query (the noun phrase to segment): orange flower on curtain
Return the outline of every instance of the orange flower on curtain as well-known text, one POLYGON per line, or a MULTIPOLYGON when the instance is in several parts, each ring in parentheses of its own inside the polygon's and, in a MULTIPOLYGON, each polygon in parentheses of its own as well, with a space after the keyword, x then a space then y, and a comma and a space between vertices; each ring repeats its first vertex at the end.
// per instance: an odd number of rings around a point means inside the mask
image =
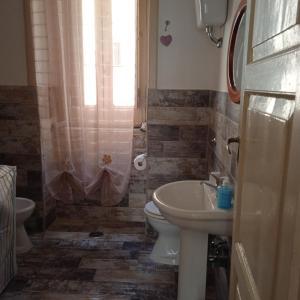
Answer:
POLYGON ((110 155, 104 154, 102 160, 104 164, 108 165, 112 163, 112 159, 110 155))
POLYGON ((82 18, 82 0, 44 0, 38 1, 32 0, 32 18, 38 92, 38 98, 40 110, 41 136, 44 179, 47 191, 59 201, 72 203, 81 201, 87 198, 97 201, 103 205, 109 206, 119 204, 127 190, 131 165, 132 142, 133 132, 133 107, 127 106, 118 107, 113 104, 112 12, 112 5, 111 0, 95 0, 95 21, 94 25, 95 35, 95 62, 89 70, 95 72, 96 96, 96 103, 86 105, 84 99, 84 70, 87 70, 83 57, 83 26, 90 26, 91 21, 84 22, 82 18), (41 62, 40 58, 42 53, 48 57, 41 62), (41 21, 41 15, 43 11, 46 17, 41 21), (37 24, 41 31, 35 30, 37 24), (38 10, 33 6, 38 4, 38 10), (35 18, 36 12, 40 15, 35 18))

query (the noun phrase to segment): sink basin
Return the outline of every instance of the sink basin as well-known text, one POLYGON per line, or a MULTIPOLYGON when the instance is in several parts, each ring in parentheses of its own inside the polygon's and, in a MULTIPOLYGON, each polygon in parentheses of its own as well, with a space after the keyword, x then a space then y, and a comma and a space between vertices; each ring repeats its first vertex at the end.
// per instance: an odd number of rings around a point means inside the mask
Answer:
POLYGON ((180 247, 179 270, 178 293, 178 300, 205 300, 206 286, 207 255, 208 243, 208 234, 225 235, 231 235, 233 214, 231 210, 218 209, 216 203, 216 190, 203 182, 198 180, 193 180, 189 181, 180 181, 167 184, 160 187, 154 191, 153 199, 164 217, 171 223, 177 225, 180 229, 180 247))
POLYGON ((159 208, 161 212, 168 221, 179 226, 179 227, 192 229, 211 234, 222 235, 231 235, 232 229, 232 221, 233 215, 232 210, 226 210, 217 208, 216 201, 216 196, 215 189, 202 183, 204 181, 192 180, 190 181, 183 181, 173 182, 162 186, 155 190, 153 197, 154 202, 159 208))

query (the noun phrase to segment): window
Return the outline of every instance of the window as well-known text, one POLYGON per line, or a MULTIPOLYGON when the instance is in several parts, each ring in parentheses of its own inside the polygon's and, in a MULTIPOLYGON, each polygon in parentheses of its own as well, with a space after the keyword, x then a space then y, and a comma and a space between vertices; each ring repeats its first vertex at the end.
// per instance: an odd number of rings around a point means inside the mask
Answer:
POLYGON ((95 0, 82 0, 82 18, 83 52, 83 64, 84 72, 83 76, 84 80, 84 101, 85 105, 96 105, 97 101, 96 90, 96 62, 95 29, 95 0))
MULTIPOLYGON (((156 59, 158 12, 158 0, 112 0, 113 34, 113 76, 114 78, 113 105, 127 106, 135 104, 135 125, 140 125, 140 123, 146 119, 146 103, 148 87, 156 88, 156 59)), ((32 47, 28 51, 28 62, 29 76, 34 84, 42 84, 40 81, 48 76, 48 62, 40 61, 35 61, 36 57, 35 54, 39 51, 48 51, 47 37, 46 33, 42 37, 40 31, 46 32, 46 19, 44 9, 40 7, 43 1, 38 0, 24 1, 26 20, 26 25, 29 29, 26 36, 28 45, 32 47), (35 66, 39 76, 36 76, 35 69, 30 66, 35 66), (32 45, 32 36, 34 39, 34 44, 32 45)), ((85 106, 95 106, 97 102, 96 71, 95 67, 96 61, 95 46, 96 48, 95 31, 96 22, 95 15, 95 0, 82 0, 83 47, 84 79, 83 85, 85 106)), ((57 3, 67 3, 61 0, 57 3)))
MULTIPOLYGON (((135 106, 136 86, 136 0, 112 0, 112 21, 113 77, 113 105, 120 107, 135 106)), ((95 28, 95 0, 82 0, 83 48, 84 76, 84 101, 85 105, 96 105, 96 85, 95 28)))
POLYGON ((116 106, 134 106, 135 102, 136 78, 136 0, 112 0, 112 15, 113 59, 113 104, 116 106))

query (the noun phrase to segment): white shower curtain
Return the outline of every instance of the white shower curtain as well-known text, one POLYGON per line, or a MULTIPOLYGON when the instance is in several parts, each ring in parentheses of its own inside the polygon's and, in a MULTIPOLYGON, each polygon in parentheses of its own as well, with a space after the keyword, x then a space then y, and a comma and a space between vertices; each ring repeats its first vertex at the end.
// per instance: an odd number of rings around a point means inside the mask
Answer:
POLYGON ((41 0, 36 8, 33 0, 32 7, 34 44, 39 103, 40 109, 42 151, 44 178, 47 191, 56 199, 68 203, 77 203, 85 199, 96 200, 104 206, 111 206, 119 203, 127 190, 131 165, 133 126, 133 106, 117 106, 113 105, 113 79, 112 24, 111 0, 41 0), (84 69, 82 17, 82 1, 95 1, 95 64, 94 68, 96 75, 96 103, 88 105, 90 99, 86 99, 84 87, 84 69), (46 50, 46 61, 39 60, 42 46, 41 35, 44 40, 43 46, 46 50), (39 22, 45 25, 38 30, 39 22))

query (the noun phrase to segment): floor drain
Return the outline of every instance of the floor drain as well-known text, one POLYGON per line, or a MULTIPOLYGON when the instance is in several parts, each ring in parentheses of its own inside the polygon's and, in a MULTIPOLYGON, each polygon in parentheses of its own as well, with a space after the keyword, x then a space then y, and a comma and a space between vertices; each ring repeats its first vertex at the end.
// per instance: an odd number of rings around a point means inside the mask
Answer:
POLYGON ((103 232, 95 231, 97 232, 91 232, 89 235, 89 237, 100 237, 104 235, 103 232))

